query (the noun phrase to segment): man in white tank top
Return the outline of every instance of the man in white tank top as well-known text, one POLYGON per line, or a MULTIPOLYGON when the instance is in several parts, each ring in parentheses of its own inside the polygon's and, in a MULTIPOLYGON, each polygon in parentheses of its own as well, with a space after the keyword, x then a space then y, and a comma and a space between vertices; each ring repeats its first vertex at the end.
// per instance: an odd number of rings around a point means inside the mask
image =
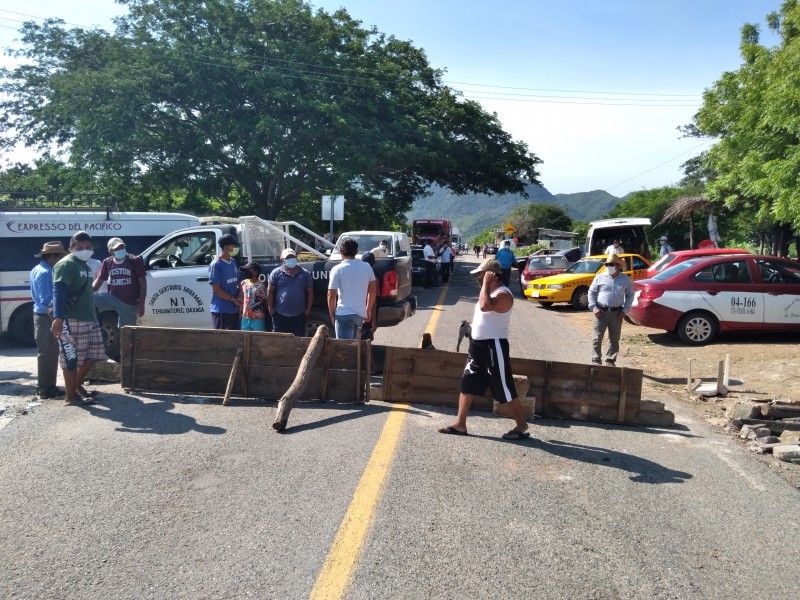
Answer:
POLYGON ((472 338, 467 361, 461 383, 457 419, 452 425, 437 429, 442 434, 467 435, 466 419, 474 398, 483 396, 487 388, 491 389, 496 401, 508 404, 515 421, 515 427, 503 435, 503 439, 518 440, 529 437, 528 426, 514 385, 510 363, 508 333, 513 303, 513 293, 501 282, 502 267, 496 259, 490 258, 483 261, 479 267, 469 273, 477 275, 481 289, 472 322, 472 338))

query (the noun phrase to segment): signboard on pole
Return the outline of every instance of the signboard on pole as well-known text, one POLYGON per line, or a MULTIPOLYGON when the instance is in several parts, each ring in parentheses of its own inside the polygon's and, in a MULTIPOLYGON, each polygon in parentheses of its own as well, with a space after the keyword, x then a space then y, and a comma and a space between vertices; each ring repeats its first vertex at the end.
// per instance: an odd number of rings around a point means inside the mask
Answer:
POLYGON ((344 196, 340 195, 336 196, 328 195, 323 195, 321 205, 321 220, 331 220, 340 221, 344 219, 344 196))

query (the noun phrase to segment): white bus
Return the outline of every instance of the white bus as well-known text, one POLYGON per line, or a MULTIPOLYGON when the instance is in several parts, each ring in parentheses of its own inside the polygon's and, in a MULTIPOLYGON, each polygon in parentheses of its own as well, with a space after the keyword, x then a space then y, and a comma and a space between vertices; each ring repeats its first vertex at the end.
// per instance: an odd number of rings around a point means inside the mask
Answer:
POLYGON ((101 260, 108 256, 107 243, 111 237, 119 237, 123 239, 129 252, 137 255, 163 236, 179 229, 199 225, 199 218, 188 214, 170 213, 124 212, 98 209, 70 210, 38 208, 30 209, 0 208, 0 333, 8 333, 22 343, 34 345, 32 305, 29 283, 29 272, 40 260, 34 257, 46 241, 61 241, 66 249, 72 235, 79 231, 85 231, 92 236, 95 258, 101 260))

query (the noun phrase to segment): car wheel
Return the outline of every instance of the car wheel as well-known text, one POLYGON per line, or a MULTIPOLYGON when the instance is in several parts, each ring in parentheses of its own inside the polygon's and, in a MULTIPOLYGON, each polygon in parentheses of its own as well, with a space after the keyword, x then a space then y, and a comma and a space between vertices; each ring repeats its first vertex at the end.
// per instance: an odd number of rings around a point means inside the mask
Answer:
POLYGON ((550 302, 539 302, 540 307, 544 308, 545 309, 551 309, 554 307, 554 303, 550 302))
POLYGON ((587 310, 589 306, 588 293, 588 287, 582 286, 577 288, 573 294, 571 299, 571 303, 574 308, 583 310, 587 310))
POLYGON ((21 306, 12 314, 9 330, 12 337, 22 344, 29 346, 36 346, 33 317, 33 304, 29 303, 21 306))
POLYGON ((118 316, 116 312, 110 311, 105 311, 99 314, 98 319, 105 348, 106 355, 114 361, 119 362, 120 358, 121 333, 118 326, 118 316))
POLYGON ((305 337, 313 337, 320 325, 324 325, 328 328, 329 336, 331 337, 335 337, 335 330, 333 324, 331 323, 329 313, 321 309, 312 309, 311 315, 307 318, 305 328, 305 337))
POLYGON ((702 312, 693 312, 682 317, 677 326, 677 332, 681 340, 685 343, 693 345, 701 345, 709 343, 717 334, 719 329, 719 324, 716 318, 708 313, 702 312))

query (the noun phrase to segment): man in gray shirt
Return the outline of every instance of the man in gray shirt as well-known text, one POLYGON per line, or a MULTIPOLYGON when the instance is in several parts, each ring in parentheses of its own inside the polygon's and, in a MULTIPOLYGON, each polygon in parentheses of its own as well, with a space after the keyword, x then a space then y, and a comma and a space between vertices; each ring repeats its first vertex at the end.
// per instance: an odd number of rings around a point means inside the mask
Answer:
POLYGON ((606 356, 605 365, 614 366, 619 352, 619 344, 623 319, 630 310, 633 299, 633 289, 630 277, 622 271, 625 267, 625 260, 614 254, 607 257, 605 264, 605 271, 597 273, 588 291, 589 309, 594 313, 593 324, 593 352, 592 363, 601 364, 602 345, 604 334, 608 329, 609 337, 609 344, 606 356))

